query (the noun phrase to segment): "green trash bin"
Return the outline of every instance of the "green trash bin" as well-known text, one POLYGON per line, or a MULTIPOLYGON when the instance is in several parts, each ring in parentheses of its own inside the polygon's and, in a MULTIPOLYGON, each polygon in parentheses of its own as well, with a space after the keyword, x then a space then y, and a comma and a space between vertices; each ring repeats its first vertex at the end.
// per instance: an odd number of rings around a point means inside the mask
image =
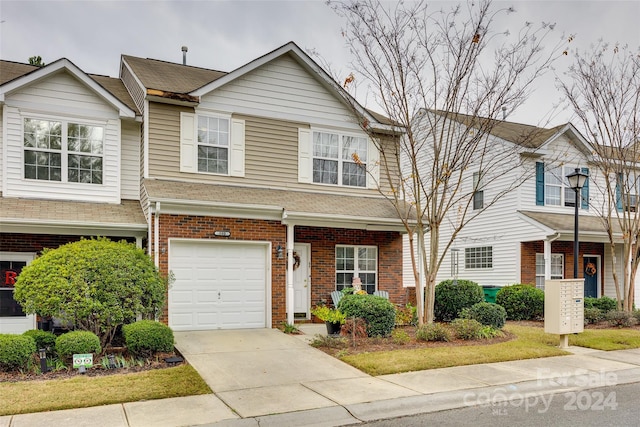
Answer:
POLYGON ((496 298, 498 291, 502 288, 498 286, 494 286, 482 285, 483 289, 484 297, 485 302, 494 303, 496 303, 496 298))

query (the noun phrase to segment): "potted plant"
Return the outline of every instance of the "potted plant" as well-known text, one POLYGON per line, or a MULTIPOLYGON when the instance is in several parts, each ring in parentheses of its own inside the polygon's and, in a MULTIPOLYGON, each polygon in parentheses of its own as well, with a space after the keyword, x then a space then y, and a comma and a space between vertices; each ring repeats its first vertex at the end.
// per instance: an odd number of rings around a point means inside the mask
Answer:
POLYGON ((340 333, 341 325, 345 323, 346 316, 341 312, 337 309, 333 309, 325 305, 320 305, 322 306, 317 306, 310 312, 322 321, 324 321, 327 328, 328 335, 336 335, 340 333))

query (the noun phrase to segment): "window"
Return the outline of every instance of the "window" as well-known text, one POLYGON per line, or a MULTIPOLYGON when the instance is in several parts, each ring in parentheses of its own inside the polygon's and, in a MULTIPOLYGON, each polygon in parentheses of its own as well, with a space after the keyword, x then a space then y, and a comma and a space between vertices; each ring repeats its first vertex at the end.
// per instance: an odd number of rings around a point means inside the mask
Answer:
MULTIPOLYGON (((636 212, 639 200, 638 199, 638 194, 640 194, 640 176, 634 173, 630 174, 628 173, 625 180, 623 189, 622 194, 619 194, 617 197, 621 199, 622 206, 624 206, 624 209, 630 212, 636 212)), ((617 193, 621 193, 618 187, 617 193)))
POLYGON ((575 167, 568 167, 557 167, 545 171, 545 204, 548 205, 574 207, 576 202, 575 191, 570 187, 566 176, 575 171, 575 167))
POLYGON ((336 133, 313 131, 313 182, 317 183, 361 187, 366 187, 366 170, 368 142, 366 137, 350 136, 336 133))
POLYGON ((473 187, 474 191, 473 196, 473 210, 482 209, 484 206, 484 192, 482 188, 483 184, 480 176, 480 172, 473 172, 473 187))
POLYGON ((228 174, 229 168, 229 119, 203 116, 198 116, 197 123, 197 144, 198 142, 197 155, 198 171, 219 174, 228 174))
POLYGON ((27 263, 23 261, 0 261, 0 317, 9 317, 26 316, 20 305, 14 300, 13 295, 15 281, 22 269, 27 263))
MULTIPOLYGON (((551 279, 564 279, 564 254, 551 254, 551 279)), ((536 253, 536 287, 540 289, 544 290, 545 278, 545 265, 544 254, 540 253, 536 253)))
POLYGON ((354 277, 359 277, 362 282, 362 289, 371 294, 376 290, 377 268, 377 248, 368 246, 336 246, 336 290, 340 290, 346 287, 351 287, 352 283, 354 277))
POLYGON ((25 179, 96 184, 103 184, 103 156, 104 128, 100 127, 63 121, 59 121, 25 118, 23 130, 24 162, 24 175, 25 179))
POLYGON ((465 269, 481 269, 492 268, 492 246, 484 247, 465 248, 465 269))

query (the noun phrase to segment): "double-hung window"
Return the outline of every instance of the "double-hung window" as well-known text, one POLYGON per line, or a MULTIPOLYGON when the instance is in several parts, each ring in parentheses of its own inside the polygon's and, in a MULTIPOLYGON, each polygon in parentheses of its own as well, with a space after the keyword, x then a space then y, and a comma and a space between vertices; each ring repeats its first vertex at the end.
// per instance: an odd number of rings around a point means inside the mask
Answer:
MULTIPOLYGON (((626 174, 623 193, 618 195, 618 198, 620 198, 625 210, 631 212, 636 212, 637 210, 638 203, 640 203, 638 196, 640 193, 640 176, 636 173, 631 172, 626 174)), ((620 193, 620 189, 618 188, 616 193, 620 193)), ((620 183, 616 184, 620 186, 620 183)))
POLYGON ((313 131, 313 182, 317 183, 361 187, 366 187, 367 157, 368 142, 366 137, 347 135, 331 132, 313 131))
POLYGON ((473 175, 473 209, 476 210, 484 208, 484 193, 482 180, 479 172, 474 172, 473 175))
POLYGON ((376 290, 377 272, 377 247, 373 246, 341 246, 336 246, 336 290, 340 290, 346 287, 352 287, 352 282, 354 277, 360 277, 362 284, 362 289, 371 294, 376 290))
MULTIPOLYGON (((564 254, 551 254, 550 267, 550 279, 564 279, 564 254)), ((540 289, 544 290, 545 280, 545 265, 544 254, 540 253, 536 253, 536 287, 540 289)))
POLYGON ((565 167, 552 168, 545 171, 545 204, 548 205, 574 207, 576 202, 575 191, 570 187, 566 176, 575 171, 575 167, 565 167))
POLYGON ((30 118, 25 118, 23 124, 24 170, 24 178, 37 180, 99 184, 103 184, 103 163, 104 131, 103 127, 58 120, 49 120, 30 118))
POLYGON ((493 261, 492 246, 486 246, 484 247, 477 247, 465 248, 465 269, 487 269, 493 267, 492 261, 493 261))
POLYGON ((202 116, 198 116, 197 123, 197 156, 198 172, 202 172, 220 174, 228 174, 229 170, 229 120, 225 118, 202 116))

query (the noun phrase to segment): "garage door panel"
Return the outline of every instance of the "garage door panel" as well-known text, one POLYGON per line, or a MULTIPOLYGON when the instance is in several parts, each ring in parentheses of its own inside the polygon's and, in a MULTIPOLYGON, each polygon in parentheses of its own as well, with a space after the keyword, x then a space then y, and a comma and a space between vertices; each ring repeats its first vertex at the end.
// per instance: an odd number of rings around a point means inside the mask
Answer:
POLYGON ((176 330, 255 328, 266 327, 266 283, 267 250, 265 245, 210 242, 171 242, 170 253, 170 268, 176 279, 169 292, 169 325, 176 330))

